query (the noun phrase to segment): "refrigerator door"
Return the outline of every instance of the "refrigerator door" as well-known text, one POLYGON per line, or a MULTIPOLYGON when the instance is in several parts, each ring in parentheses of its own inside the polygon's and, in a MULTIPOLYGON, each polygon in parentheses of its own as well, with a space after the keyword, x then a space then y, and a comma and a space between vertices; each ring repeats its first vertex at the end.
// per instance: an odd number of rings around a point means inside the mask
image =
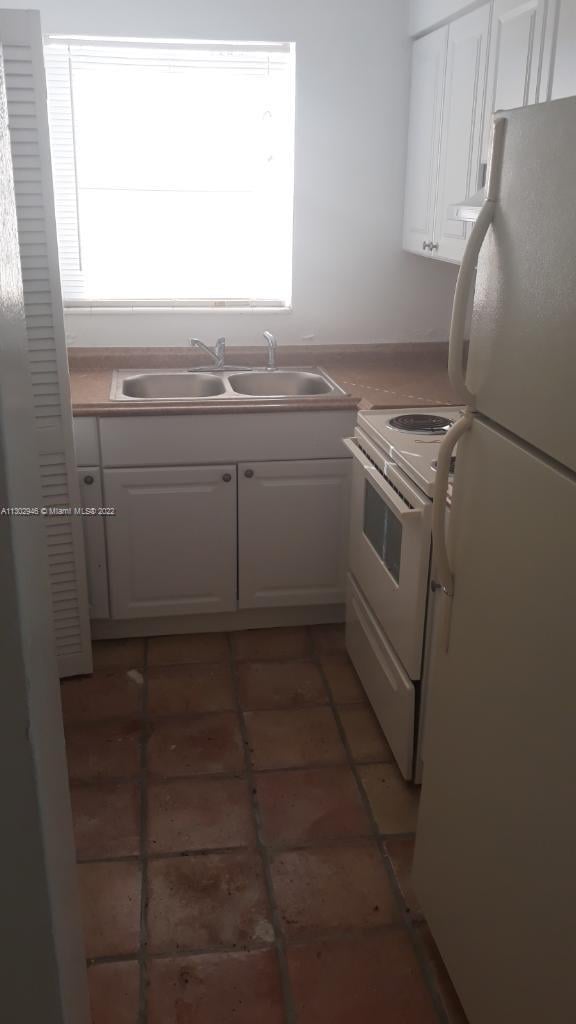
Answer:
POLYGON ((460 440, 449 539, 455 583, 454 599, 442 598, 451 611, 448 645, 434 651, 434 670, 429 686, 423 781, 414 866, 414 884, 430 927, 471 1024, 524 1024, 576 1020, 576 929, 573 922, 576 903, 576 617, 576 480, 475 417, 469 432, 460 440))
POLYGON ((475 396, 476 410, 572 470, 576 468, 576 97, 507 113, 499 199, 492 224, 479 256, 466 385, 475 396))

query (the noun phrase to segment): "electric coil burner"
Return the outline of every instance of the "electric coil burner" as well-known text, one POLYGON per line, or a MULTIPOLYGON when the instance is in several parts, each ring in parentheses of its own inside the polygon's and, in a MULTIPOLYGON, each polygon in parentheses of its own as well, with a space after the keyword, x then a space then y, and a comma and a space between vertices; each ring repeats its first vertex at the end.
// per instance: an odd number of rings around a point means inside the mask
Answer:
POLYGON ((394 416, 389 421, 389 426, 398 430, 413 433, 444 434, 450 427, 453 421, 443 416, 430 414, 416 413, 410 413, 394 416))

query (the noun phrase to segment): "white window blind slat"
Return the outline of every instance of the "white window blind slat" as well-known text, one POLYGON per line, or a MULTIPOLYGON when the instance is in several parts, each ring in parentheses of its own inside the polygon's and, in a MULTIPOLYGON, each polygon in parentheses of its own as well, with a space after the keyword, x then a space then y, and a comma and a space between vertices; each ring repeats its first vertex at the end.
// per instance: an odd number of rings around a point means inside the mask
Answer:
POLYGON ((45 47, 57 223, 64 302, 72 306, 289 306, 291 294, 294 104, 293 47, 289 44, 146 44, 119 40, 103 44, 53 39, 45 47))

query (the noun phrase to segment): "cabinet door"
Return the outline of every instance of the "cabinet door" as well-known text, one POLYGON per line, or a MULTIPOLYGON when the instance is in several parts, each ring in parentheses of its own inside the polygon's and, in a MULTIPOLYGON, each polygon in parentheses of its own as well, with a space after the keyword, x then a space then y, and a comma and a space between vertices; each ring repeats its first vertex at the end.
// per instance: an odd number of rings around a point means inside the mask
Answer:
POLYGON ((243 464, 239 466, 239 603, 241 608, 332 604, 344 602, 345 588, 350 470, 351 459, 333 459, 243 464))
POLYGON ((408 141, 406 188, 404 218, 404 248, 417 253, 429 252, 423 247, 432 243, 434 215, 437 191, 442 112, 442 103, 448 31, 445 27, 414 41, 412 55, 411 92, 408 141))
POLYGON ((481 187, 481 153, 484 119, 486 87, 488 38, 490 25, 490 4, 486 5, 452 22, 449 28, 443 110, 439 181, 434 230, 434 256, 460 263, 470 226, 448 217, 449 207, 481 187))
POLYGON ((115 515, 106 518, 112 617, 118 619, 197 613, 230 611, 236 608, 236 466, 170 467, 142 469, 113 469, 104 471, 104 493, 106 504, 115 507, 115 515))
MULTIPOLYGON (((91 618, 108 618, 110 614, 109 606, 104 516, 87 514, 82 517, 88 588, 89 613, 91 618)), ((103 508, 103 499, 101 481, 101 472, 99 467, 84 467, 78 469, 78 476, 81 504, 85 510, 103 508)))
POLYGON ((488 153, 491 127, 491 114, 496 111, 522 107, 536 102, 539 94, 545 18, 548 0, 494 0, 488 79, 489 87, 487 111, 488 115, 484 143, 484 156, 488 153))
POLYGON ((540 98, 553 100, 576 95, 576 0, 553 0, 549 9, 547 31, 547 43, 544 66, 549 72, 548 80, 541 92, 540 98))

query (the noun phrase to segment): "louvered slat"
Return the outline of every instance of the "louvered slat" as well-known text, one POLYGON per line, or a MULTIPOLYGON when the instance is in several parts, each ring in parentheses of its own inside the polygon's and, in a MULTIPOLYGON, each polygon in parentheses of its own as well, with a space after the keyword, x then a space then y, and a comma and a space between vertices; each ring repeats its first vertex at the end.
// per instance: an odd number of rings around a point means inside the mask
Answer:
MULTIPOLYGON (((80 504, 73 453, 69 393, 57 255, 41 36, 39 28, 34 42, 3 41, 3 53, 16 201, 33 410, 37 432, 41 500, 44 507, 71 508, 80 504)), ((55 640, 62 674, 89 671, 91 667, 85 574, 80 518, 46 515, 44 519, 55 640)))

